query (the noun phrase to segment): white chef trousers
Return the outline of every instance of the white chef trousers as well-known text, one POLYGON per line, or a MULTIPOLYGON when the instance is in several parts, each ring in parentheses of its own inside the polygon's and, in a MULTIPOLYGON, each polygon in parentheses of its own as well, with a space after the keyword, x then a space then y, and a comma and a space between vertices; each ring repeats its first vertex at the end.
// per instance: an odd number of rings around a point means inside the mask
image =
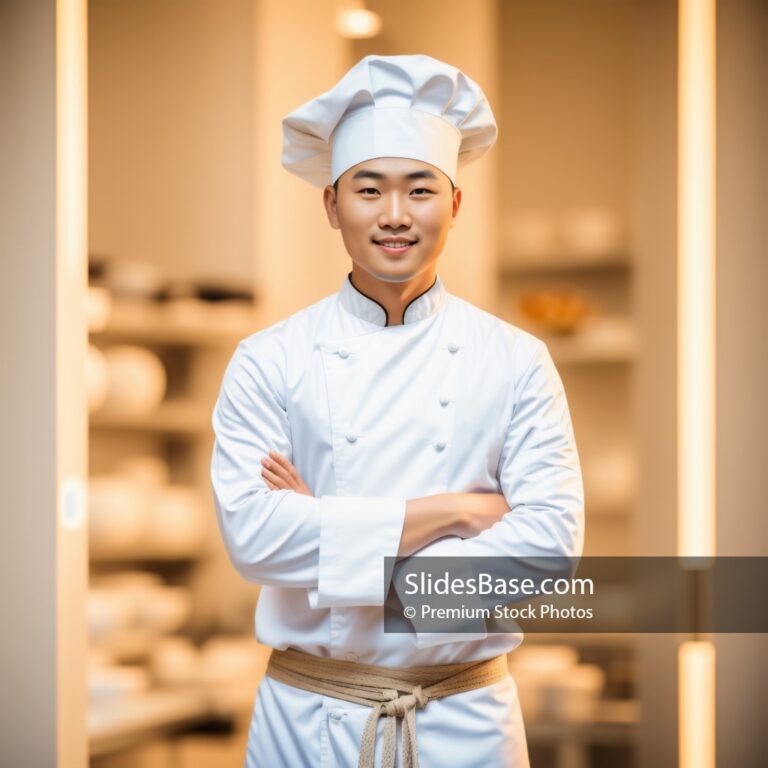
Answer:
MULTIPOLYGON (((302 690, 264 676, 256 695, 248 739, 245 768, 357 768, 362 731, 371 711, 369 707, 302 690)), ((429 701, 426 707, 416 711, 418 756, 421 768, 530 768, 524 725, 515 680, 508 673, 507 678, 492 685, 429 701)), ((375 765, 380 765, 385 717, 378 720, 375 765)), ((397 768, 401 767, 401 722, 397 719, 397 768)))

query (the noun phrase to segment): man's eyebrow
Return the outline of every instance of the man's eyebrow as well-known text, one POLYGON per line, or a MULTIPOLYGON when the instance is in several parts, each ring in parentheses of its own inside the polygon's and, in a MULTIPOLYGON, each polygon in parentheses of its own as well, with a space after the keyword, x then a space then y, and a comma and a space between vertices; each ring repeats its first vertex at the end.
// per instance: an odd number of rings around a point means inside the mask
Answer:
MULTIPOLYGON (((368 178, 376 180, 386 180, 386 175, 372 170, 362 169, 354 174, 353 179, 364 178, 368 178)), ((424 178, 436 180, 437 178, 433 172, 427 169, 416 171, 404 175, 404 179, 411 180, 424 178)))

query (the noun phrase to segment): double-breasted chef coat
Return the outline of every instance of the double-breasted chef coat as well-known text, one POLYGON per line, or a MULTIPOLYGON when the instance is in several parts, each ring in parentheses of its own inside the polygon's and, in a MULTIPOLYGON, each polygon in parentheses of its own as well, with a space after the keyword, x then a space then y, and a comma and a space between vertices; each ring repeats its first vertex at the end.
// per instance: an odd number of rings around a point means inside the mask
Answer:
MULTIPOLYGON (((228 364, 213 415, 215 437, 211 473, 219 527, 234 566, 247 579, 262 585, 255 616, 257 640, 278 649, 292 647, 315 655, 389 666, 434 665, 485 659, 517 648, 523 634, 400 634, 383 632, 384 557, 397 555, 407 499, 448 492, 501 492, 511 509, 502 520, 473 538, 445 537, 421 549, 417 555, 580 556, 583 544, 583 485, 569 411, 561 381, 544 342, 448 293, 440 279, 407 306, 402 325, 388 327, 385 308, 353 287, 349 274, 338 292, 241 341, 228 364), (269 490, 261 476, 261 459, 272 449, 290 458, 314 495, 269 490)), ((264 677, 255 698, 246 759, 247 767, 356 766, 360 739, 369 708, 300 690, 264 677)), ((433 701, 416 713, 421 768, 528 767, 526 740, 514 680, 510 677, 500 683, 433 701)))

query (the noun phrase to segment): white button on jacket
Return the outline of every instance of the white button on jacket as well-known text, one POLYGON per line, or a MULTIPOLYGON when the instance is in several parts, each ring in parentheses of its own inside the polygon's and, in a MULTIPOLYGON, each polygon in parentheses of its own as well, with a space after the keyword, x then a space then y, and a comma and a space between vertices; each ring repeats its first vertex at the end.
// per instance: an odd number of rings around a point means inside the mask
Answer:
MULTIPOLYGON (((417 555, 580 556, 583 544, 583 489, 578 457, 563 385, 543 342, 446 292, 440 278, 406 308, 403 325, 388 327, 384 308, 355 289, 347 276, 339 292, 240 342, 226 370, 213 415, 215 438, 211 475, 220 530, 233 564, 246 579, 261 584, 256 620, 257 639, 274 648, 292 647, 317 655, 392 666, 442 664, 488 658, 515 649, 523 634, 414 635, 383 632, 384 556, 396 556, 402 531, 406 499, 446 492, 485 491, 503 493, 511 510, 501 521, 470 540, 446 537, 425 547, 417 555), (261 476, 261 460, 272 449, 290 458, 312 491, 313 497, 268 489, 261 476)), ((266 679, 260 686, 262 705, 256 707, 249 750, 254 765, 270 762, 268 729, 281 727, 270 719, 269 701, 280 694, 309 719, 301 738, 311 739, 314 718, 309 694, 266 679)), ((443 738, 451 732, 451 707, 482 701, 489 688, 430 702, 419 718, 448 716, 443 738)), ((367 712, 344 719, 345 728, 362 728, 367 712)), ((485 765, 524 765, 494 760, 491 742, 485 765)), ((295 754, 296 765, 313 765, 311 754, 295 754)), ((352 714, 359 706, 328 699, 352 714)), ((482 739, 473 737, 473 755, 484 749, 482 739)), ((423 766, 428 749, 419 739, 423 766)), ((500 724, 510 716, 499 709, 500 724)), ((448 765, 443 744, 441 766, 448 765)))

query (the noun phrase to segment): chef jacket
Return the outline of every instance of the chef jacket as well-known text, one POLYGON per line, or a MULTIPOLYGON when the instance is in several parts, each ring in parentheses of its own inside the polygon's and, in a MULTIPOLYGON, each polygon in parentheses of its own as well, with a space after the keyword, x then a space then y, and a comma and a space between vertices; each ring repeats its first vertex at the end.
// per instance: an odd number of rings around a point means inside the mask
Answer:
POLYGON ((226 369, 212 419, 215 436, 211 473, 218 524, 234 567, 248 580, 262 585, 256 612, 257 640, 275 648, 294 648, 316 655, 390 666, 441 664, 484 659, 512 650, 522 642, 522 634, 385 633, 383 618, 385 557, 397 555, 407 499, 449 492, 502 492, 510 510, 500 521, 472 538, 444 537, 420 549, 416 556, 580 556, 583 545, 583 484, 564 387, 543 341, 447 292, 440 278, 406 307, 402 325, 388 326, 386 309, 354 287, 348 274, 338 292, 240 341, 226 369), (274 449, 290 459, 314 495, 269 489, 261 475, 261 459, 274 449))

